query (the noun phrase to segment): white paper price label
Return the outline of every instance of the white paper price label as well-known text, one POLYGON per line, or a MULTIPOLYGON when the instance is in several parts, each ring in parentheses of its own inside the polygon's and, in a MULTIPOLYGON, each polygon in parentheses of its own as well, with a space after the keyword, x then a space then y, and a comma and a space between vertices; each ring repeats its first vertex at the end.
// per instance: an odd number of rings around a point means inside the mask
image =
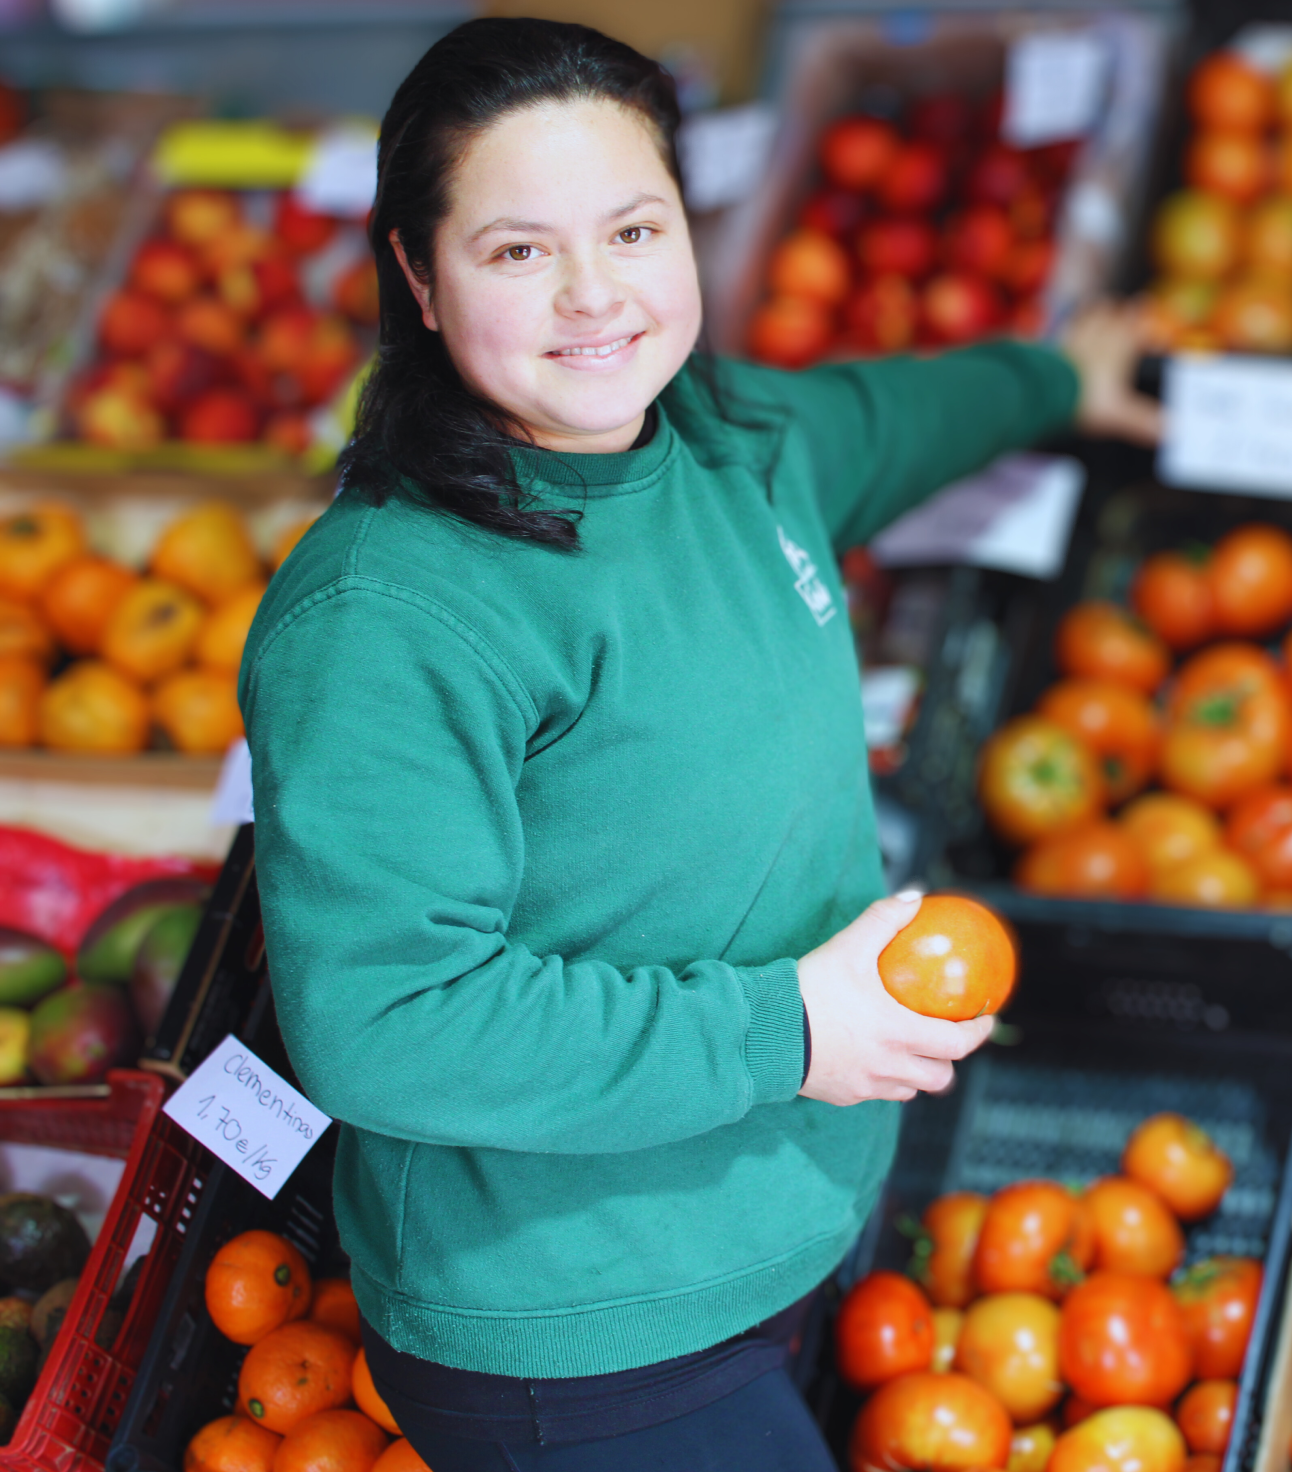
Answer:
POLYGON ((1007 56, 1002 134, 1008 143, 1023 148, 1082 138, 1091 131, 1099 115, 1107 80, 1108 55, 1102 40, 1087 31, 1040 32, 1022 37, 1012 44, 1007 56))
POLYGON ((1292 363, 1244 357, 1178 357, 1167 362, 1164 380, 1165 432, 1158 460, 1158 475, 1170 484, 1220 491, 1240 490, 1259 495, 1292 499, 1292 363))
POLYGON ((757 103, 693 114, 683 122, 677 138, 687 203, 693 211, 704 212, 740 202, 758 186, 764 175, 777 126, 776 113, 765 104, 757 103))
POLYGON ((231 1034, 209 1055, 163 1107, 166 1115, 271 1200, 332 1121, 231 1034))

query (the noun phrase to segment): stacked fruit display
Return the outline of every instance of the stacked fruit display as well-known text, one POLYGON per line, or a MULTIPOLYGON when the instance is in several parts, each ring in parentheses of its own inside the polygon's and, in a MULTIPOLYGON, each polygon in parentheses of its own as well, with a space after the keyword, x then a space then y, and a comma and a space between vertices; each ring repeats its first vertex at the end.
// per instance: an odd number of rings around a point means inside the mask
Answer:
POLYGON ((207 190, 183 190, 167 198, 160 231, 139 247, 122 288, 105 303, 98 323, 99 360, 74 384, 66 404, 72 432, 93 444, 122 451, 148 451, 170 437, 201 445, 226 445, 260 440, 289 454, 302 453, 312 442, 309 413, 341 390, 367 350, 377 315, 376 269, 358 228, 303 209, 288 192, 278 196, 271 220, 258 225, 238 194, 207 190))
POLYGON ((1160 274, 1150 290, 1152 320, 1162 348, 1284 353, 1292 350, 1292 65, 1275 78, 1251 66, 1238 55, 1227 51, 1210 55, 1192 75, 1187 93, 1193 131, 1183 163, 1186 188, 1168 197, 1158 209, 1152 228, 1153 257, 1160 274))
POLYGON ((1139 568, 1130 591, 1131 609, 1101 602, 1077 604, 1060 621, 1053 655, 1063 679, 1045 692, 1032 713, 1010 720, 987 741, 981 757, 980 794, 988 819, 1001 838, 1025 849, 1014 873, 1020 886, 1041 894, 1129 900, 1140 898, 1211 907, 1292 907, 1292 686, 1289 682, 1290 635, 1278 654, 1259 642, 1285 629, 1292 616, 1292 537, 1275 525, 1251 524, 1230 532, 1211 548, 1199 546, 1152 555, 1139 568), (1144 791, 1156 779, 1164 790, 1144 791))
POLYGON ((1262 1264, 1252 1258, 1214 1257, 1180 1269, 1186 1246, 1180 1223, 1197 1221, 1216 1210, 1233 1175, 1229 1162, 1202 1130, 1177 1114, 1162 1114, 1141 1122, 1125 1145, 1121 1173, 1079 1189, 1047 1179, 1016 1182, 990 1197, 962 1191, 936 1199, 912 1229, 917 1241, 910 1277, 876 1271, 853 1287, 841 1307, 836 1328, 836 1361, 843 1379, 869 1397, 855 1422, 850 1445, 854 1470, 1007 1468, 1012 1472, 1184 1472, 1218 1472, 1229 1437, 1241 1371, 1262 1282, 1262 1264))
MULTIPOLYGON (((38 744, 60 752, 116 756, 136 754, 153 742, 189 754, 220 754, 243 733, 235 682, 245 639, 264 589, 267 570, 238 511, 225 503, 211 502, 182 515, 162 531, 143 574, 90 550, 82 519, 67 506, 48 502, 0 519, 0 747, 19 748, 38 744)), ((286 529, 269 560, 275 571, 303 533, 308 521, 286 529)))
POLYGON ((200 923, 208 888, 198 879, 176 877, 145 881, 124 893, 99 915, 81 939, 71 966, 61 950, 32 934, 0 926, 0 1087, 33 1082, 49 1085, 96 1083, 112 1068, 135 1064, 143 1037, 154 1033, 164 1014, 200 923))
POLYGON ((213 1324, 233 1343, 250 1347, 239 1372, 236 1410, 203 1426, 190 1441, 184 1460, 185 1472, 405 1472, 430 1472, 406 1440, 374 1386, 360 1338, 360 1314, 348 1281, 334 1277, 313 1281, 305 1259, 284 1237, 268 1231, 252 1230, 233 1238, 218 1251, 205 1277, 205 1301, 213 1324))
POLYGON ((1024 151, 1000 141, 1000 98, 983 105, 946 93, 914 102, 899 123, 863 115, 841 118, 826 131, 818 147, 823 181, 801 210, 794 229, 773 251, 767 274, 768 296, 748 328, 748 347, 754 357, 781 367, 801 367, 834 350, 851 354, 893 353, 915 346, 956 346, 1004 331, 1034 335, 1044 324, 1040 298, 1054 263, 1056 217, 1076 146, 1061 143, 1024 151))

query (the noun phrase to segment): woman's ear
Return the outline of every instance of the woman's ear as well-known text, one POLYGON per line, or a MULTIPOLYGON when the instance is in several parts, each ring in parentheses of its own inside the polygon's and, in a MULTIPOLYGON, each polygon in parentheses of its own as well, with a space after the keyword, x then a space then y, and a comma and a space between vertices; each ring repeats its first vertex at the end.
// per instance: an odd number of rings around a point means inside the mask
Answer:
POLYGON ((391 230, 388 237, 409 286, 420 307, 424 324, 430 331, 438 331, 438 323, 432 303, 430 285, 424 281, 413 271, 397 230, 391 230))

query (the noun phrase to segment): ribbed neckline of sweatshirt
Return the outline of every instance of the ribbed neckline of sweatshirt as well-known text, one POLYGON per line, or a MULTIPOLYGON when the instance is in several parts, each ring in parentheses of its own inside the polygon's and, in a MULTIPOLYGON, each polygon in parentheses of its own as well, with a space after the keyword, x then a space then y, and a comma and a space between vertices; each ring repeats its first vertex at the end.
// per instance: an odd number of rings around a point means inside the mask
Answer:
POLYGON ((309 1097, 341 1122, 335 1181, 336 1214, 363 1314, 393 1347, 456 1368, 532 1378, 602 1374, 668 1359, 724 1340, 797 1301, 840 1262, 871 1210, 893 1151, 898 1109, 878 1101, 840 1109, 799 1097, 804 1037, 796 962, 882 894, 855 654, 836 558, 939 487, 1065 423, 1076 401, 1074 372, 1050 350, 1000 343, 932 359, 833 365, 795 374, 720 361, 721 413, 700 368, 687 367, 660 397, 658 430, 644 447, 608 457, 518 451, 517 468, 537 501, 579 512, 576 553, 487 533, 398 495, 378 508, 350 488, 312 528, 272 581, 247 642, 240 688, 253 756, 258 876, 279 1024, 309 1097))

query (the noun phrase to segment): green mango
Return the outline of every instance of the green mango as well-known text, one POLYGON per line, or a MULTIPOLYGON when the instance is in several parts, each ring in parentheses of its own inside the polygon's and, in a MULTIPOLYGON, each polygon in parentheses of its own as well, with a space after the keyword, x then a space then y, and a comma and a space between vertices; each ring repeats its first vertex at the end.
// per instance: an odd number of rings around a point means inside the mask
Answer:
POLYGON ((130 998, 146 1036, 153 1037, 163 1017, 202 919, 203 911, 199 905, 180 905, 162 914, 147 932, 137 954, 130 982, 130 998))
POLYGON ((67 974, 67 964, 59 952, 38 938, 16 930, 0 927, 0 1006, 30 1006, 61 985, 67 974))
POLYGON ((146 881, 126 892, 104 910, 90 927, 82 941, 76 957, 76 973, 85 981, 129 983, 140 947, 149 930, 166 913, 178 906, 204 903, 209 888, 200 881, 186 877, 146 881))

